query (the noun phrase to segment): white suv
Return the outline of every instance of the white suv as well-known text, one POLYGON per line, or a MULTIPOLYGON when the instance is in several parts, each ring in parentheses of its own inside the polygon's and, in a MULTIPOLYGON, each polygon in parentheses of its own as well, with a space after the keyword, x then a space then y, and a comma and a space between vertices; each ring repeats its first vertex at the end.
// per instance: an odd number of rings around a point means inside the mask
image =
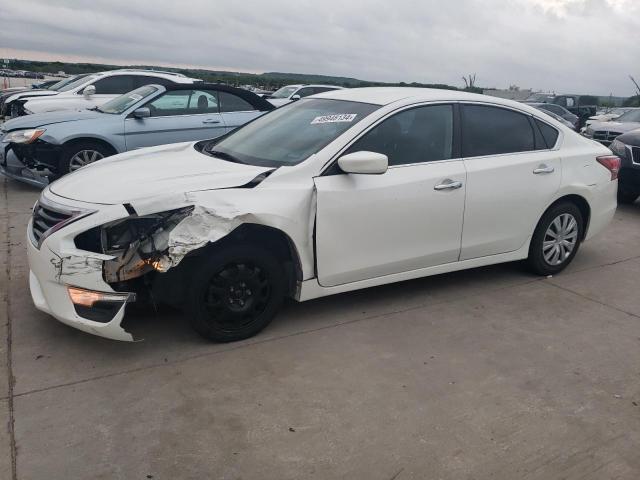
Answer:
POLYGON ((147 70, 126 69, 102 72, 83 76, 56 91, 47 92, 46 97, 35 91, 31 96, 28 91, 6 99, 6 110, 12 118, 28 114, 74 109, 84 109, 99 106, 111 99, 147 84, 159 84, 163 85, 182 84, 189 84, 201 81, 176 73, 147 70))
POLYGON ((121 327, 127 303, 145 296, 184 308, 194 329, 214 341, 232 341, 255 335, 271 321, 286 296, 300 301, 398 281, 526 258, 532 270, 541 275, 557 274, 572 261, 581 243, 604 229, 615 213, 619 159, 603 146, 585 138, 535 108, 511 101, 455 91, 405 88, 364 88, 323 93, 279 108, 218 139, 143 149, 98 161, 56 181, 43 191, 27 230, 31 294, 36 307, 81 330, 113 339, 132 340, 132 335, 121 327))

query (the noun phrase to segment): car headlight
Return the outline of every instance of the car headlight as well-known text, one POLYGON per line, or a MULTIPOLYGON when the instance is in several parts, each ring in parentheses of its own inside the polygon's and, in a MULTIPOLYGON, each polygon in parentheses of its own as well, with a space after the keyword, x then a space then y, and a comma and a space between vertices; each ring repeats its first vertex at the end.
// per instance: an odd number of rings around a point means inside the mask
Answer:
POLYGON ((614 139, 614 140, 609 147, 611 151, 620 157, 624 157, 626 154, 626 145, 622 142, 617 139, 614 139))
POLYGON ((23 130, 18 130, 7 133, 3 138, 1 142, 6 143, 27 144, 32 143, 40 137, 46 130, 44 129, 27 129, 23 130))

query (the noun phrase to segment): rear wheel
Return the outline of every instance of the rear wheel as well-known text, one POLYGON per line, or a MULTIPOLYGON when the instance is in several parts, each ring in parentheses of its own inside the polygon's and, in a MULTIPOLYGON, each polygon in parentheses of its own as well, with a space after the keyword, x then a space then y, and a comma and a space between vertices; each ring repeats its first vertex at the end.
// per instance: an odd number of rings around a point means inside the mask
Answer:
POLYGON ((113 154, 114 152, 101 143, 88 140, 86 141, 76 142, 69 145, 64 148, 60 159, 58 171, 58 177, 74 171, 84 166, 104 158, 113 154))
POLYGON ((560 272, 572 261, 579 248, 583 234, 584 228, 582 215, 577 206, 569 202, 563 202, 554 206, 545 213, 537 225, 530 245, 528 263, 531 269, 536 273, 542 275, 550 275, 560 272))
POLYGON ((285 275, 279 262, 271 253, 261 248, 248 245, 237 245, 222 249, 205 258, 200 257, 201 261, 195 270, 189 291, 188 310, 192 327, 204 337, 217 342, 228 342, 240 340, 256 335, 269 324, 281 306, 285 293, 285 275))

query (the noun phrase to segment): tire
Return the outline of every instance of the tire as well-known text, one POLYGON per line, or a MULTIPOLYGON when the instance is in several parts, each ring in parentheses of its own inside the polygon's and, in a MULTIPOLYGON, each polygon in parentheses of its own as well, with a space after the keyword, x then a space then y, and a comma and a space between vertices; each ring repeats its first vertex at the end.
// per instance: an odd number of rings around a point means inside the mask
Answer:
POLYGON ((551 207, 541 218, 534 232, 529 249, 528 264, 533 273, 546 276, 558 273, 571 263, 579 248, 584 231, 584 221, 581 213, 575 204, 568 202, 562 202, 551 207))
POLYGON ((631 204, 635 202, 638 198, 640 194, 637 193, 633 193, 623 189, 619 186, 617 194, 618 203, 623 204, 631 204))
POLYGON ((205 338, 218 342, 232 342, 252 337, 264 329, 273 319, 283 302, 287 283, 283 269, 276 257, 266 250, 257 246, 241 244, 222 248, 209 256, 198 258, 199 262, 194 269, 187 297, 187 310, 192 328, 205 338))
POLYGON ((60 159, 58 169, 58 177, 68 174, 85 165, 109 156, 116 152, 99 142, 88 140, 84 140, 79 142, 75 142, 69 145, 64 147, 60 159))

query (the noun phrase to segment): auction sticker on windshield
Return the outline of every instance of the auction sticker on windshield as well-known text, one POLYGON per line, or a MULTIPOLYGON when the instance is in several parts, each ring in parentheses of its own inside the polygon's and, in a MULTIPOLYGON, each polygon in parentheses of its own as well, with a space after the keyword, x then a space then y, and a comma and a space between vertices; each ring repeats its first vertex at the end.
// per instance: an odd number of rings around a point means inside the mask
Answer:
POLYGON ((311 124, 338 123, 343 122, 352 122, 356 118, 357 114, 336 114, 332 115, 327 115, 315 117, 311 122, 311 124))

